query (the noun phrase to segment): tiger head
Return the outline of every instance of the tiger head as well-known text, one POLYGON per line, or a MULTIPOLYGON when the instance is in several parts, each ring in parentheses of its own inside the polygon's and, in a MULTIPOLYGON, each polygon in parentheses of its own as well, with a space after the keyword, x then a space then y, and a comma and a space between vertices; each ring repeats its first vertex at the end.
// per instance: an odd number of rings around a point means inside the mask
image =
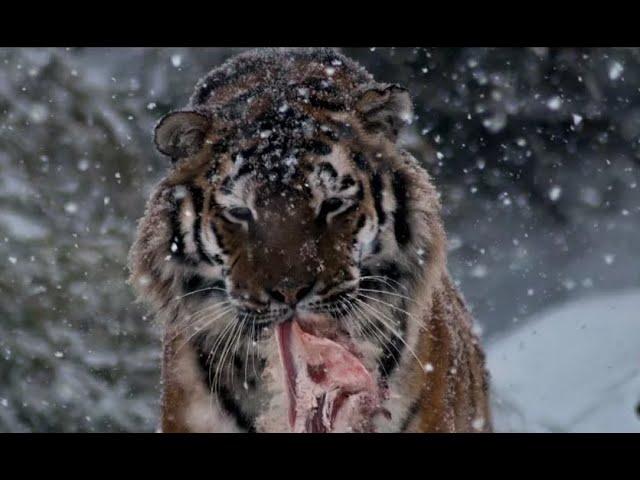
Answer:
POLYGON ((267 51, 242 55, 212 72, 199 83, 188 107, 164 116, 155 129, 155 143, 159 151, 172 159, 171 169, 150 198, 130 256, 131 279, 140 296, 150 301, 156 310, 166 312, 170 321, 180 316, 209 321, 207 329, 219 332, 232 322, 247 324, 252 331, 306 312, 326 314, 337 321, 357 313, 352 300, 365 291, 359 300, 379 310, 383 304, 394 305, 419 284, 439 275, 444 267, 444 236, 439 218, 439 201, 424 169, 396 144, 400 128, 412 119, 410 95, 399 86, 378 83, 359 65, 330 49, 309 50, 267 51), (376 299, 378 292, 389 292, 389 297, 376 299))

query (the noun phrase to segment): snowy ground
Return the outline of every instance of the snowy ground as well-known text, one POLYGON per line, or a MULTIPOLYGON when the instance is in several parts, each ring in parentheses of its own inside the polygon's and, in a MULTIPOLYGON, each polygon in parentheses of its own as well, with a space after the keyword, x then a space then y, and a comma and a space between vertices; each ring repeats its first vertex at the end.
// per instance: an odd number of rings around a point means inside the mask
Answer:
POLYGON ((487 345, 488 363, 492 377, 495 425, 497 431, 576 432, 640 432, 640 289, 627 292, 580 299, 535 315, 520 328, 487 345))

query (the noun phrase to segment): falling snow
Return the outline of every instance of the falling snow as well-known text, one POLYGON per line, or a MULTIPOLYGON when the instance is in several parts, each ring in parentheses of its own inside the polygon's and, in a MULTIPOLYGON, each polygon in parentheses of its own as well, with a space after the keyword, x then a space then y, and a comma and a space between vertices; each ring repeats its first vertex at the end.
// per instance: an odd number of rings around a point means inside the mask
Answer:
POLYGON ((610 80, 615 80, 619 79, 625 69, 623 67, 619 62, 615 61, 613 62, 612 62, 609 68, 608 75, 610 80))
POLYGON ((182 62, 182 56, 178 54, 176 54, 171 56, 171 64, 176 68, 181 66, 182 62))
POLYGON ((549 197, 553 202, 557 201, 560 197, 562 193, 562 191, 561 187, 557 186, 553 186, 549 191, 549 197))
POLYGON ((69 202, 65 204, 64 207, 65 212, 69 213, 70 214, 74 214, 78 212, 78 205, 74 202, 69 202))
MULTIPOLYGON (((171 164, 153 149, 151 130, 164 112, 184 107, 196 79, 238 49, 57 49, 13 49, 0 50, 4 67, 0 96, 3 118, 0 128, 0 199, 0 254, 5 260, 6 274, 0 284, 3 321, 0 325, 0 430, 17 431, 154 431, 157 419, 160 343, 155 325, 144 317, 126 282, 126 258, 137 220, 142 214, 148 193, 171 164)), ((640 202, 638 88, 633 81, 640 73, 638 49, 473 48, 463 49, 345 48, 377 77, 397 81, 410 90, 416 106, 416 119, 398 140, 426 166, 441 195, 450 270, 478 322, 478 332, 485 344, 527 325, 545 309, 574 301, 584 302, 603 291, 614 292, 637 287, 640 202)), ((324 80, 335 79, 341 65, 324 65, 324 80)), ((416 263, 429 263, 430 251, 416 248, 416 263)), ((557 343, 579 347, 583 338, 574 334, 557 343)), ((187 197, 185 187, 177 186, 168 202, 187 197)), ((160 253, 170 261, 177 248, 173 241, 160 253)), ((605 317, 617 319, 613 302, 605 317)), ((537 415, 536 404, 522 402, 537 415)), ((308 89, 293 92, 307 99, 308 89)), ((267 129, 258 135, 267 140, 271 134, 267 129)), ((146 286, 151 280, 145 276, 137 281, 146 286)), ((433 372, 433 365, 425 364, 425 373, 433 372)))
POLYGON ((561 107, 562 103, 562 99, 558 96, 554 96, 547 101, 547 107, 551 110, 557 110, 561 107))

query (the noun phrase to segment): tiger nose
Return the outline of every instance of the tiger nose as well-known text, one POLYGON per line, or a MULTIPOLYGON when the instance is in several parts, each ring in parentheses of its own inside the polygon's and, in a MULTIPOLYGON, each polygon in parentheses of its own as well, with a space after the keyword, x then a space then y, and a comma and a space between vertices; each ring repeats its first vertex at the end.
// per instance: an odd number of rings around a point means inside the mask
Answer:
POLYGON ((271 289, 266 289, 267 293, 274 299, 280 302, 293 306, 305 297, 312 289, 315 283, 315 279, 314 281, 302 286, 297 285, 295 286, 287 286, 281 285, 271 289))

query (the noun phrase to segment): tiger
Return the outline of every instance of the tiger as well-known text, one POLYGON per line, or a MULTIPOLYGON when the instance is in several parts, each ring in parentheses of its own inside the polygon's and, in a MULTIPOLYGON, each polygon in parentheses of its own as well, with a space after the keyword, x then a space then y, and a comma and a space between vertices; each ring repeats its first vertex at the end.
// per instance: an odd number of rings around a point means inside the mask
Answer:
POLYGON ((199 80, 187 106, 161 117, 154 130, 155 148, 172 162, 167 173, 151 193, 129 254, 130 281, 140 301, 145 302, 163 329, 161 432, 487 432, 492 431, 484 356, 471 315, 446 266, 446 243, 439 196, 428 173, 410 153, 399 147, 399 133, 415 118, 409 92, 399 85, 377 82, 361 65, 332 48, 258 48, 232 57, 199 80))

